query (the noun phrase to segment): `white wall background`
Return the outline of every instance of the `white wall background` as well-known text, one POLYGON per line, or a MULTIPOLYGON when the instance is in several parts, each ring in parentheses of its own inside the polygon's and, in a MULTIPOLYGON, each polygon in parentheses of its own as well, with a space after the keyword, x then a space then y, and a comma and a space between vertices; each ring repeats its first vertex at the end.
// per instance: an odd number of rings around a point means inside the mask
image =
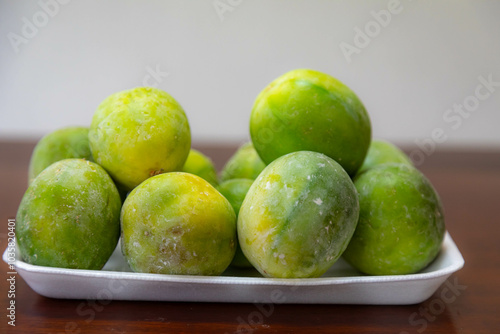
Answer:
POLYGON ((21 139, 36 138, 57 128, 69 125, 88 125, 97 106, 110 93, 157 81, 158 87, 170 93, 183 105, 189 117, 194 142, 241 141, 248 138, 248 120, 255 96, 274 78, 294 68, 311 68, 331 74, 350 86, 362 100, 370 113, 375 137, 383 137, 405 145, 430 138, 433 129, 442 128, 446 140, 439 145, 500 148, 500 1, 420 1, 400 0, 399 10, 384 27, 376 22, 371 12, 386 9, 391 1, 272 1, 268 0, 148 1, 88 1, 48 0, 30 1, 0 0, 0 139, 21 139), (340 47, 342 41, 355 46, 356 29, 370 28, 373 36, 348 62, 340 47), (473 98, 481 76, 487 80, 489 75, 497 84, 489 93, 484 86, 479 93, 490 95, 480 100, 473 98), (463 114, 446 114, 447 109, 468 102, 470 111, 463 114), (162 73, 156 81, 149 73, 157 68, 162 73), (214 5, 224 5, 227 11, 218 13, 214 5))

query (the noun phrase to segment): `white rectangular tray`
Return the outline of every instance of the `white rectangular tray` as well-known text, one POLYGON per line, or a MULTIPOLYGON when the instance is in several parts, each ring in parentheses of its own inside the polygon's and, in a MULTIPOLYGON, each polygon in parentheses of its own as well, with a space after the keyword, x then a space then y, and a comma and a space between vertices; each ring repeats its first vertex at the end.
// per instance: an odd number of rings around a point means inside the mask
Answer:
MULTIPOLYGON (((358 272, 340 258, 321 278, 301 279, 281 279, 263 278, 255 269, 241 270, 230 268, 219 277, 148 274, 130 272, 118 246, 102 271, 57 268, 31 265, 23 262, 17 250, 16 255, 16 270, 32 289, 41 295, 53 298, 75 299, 138 300, 163 301, 267 303, 350 304, 412 304, 419 303, 429 298, 450 275, 464 266, 464 259, 449 234, 447 232, 440 253, 432 264, 417 274, 385 276, 367 276, 358 272)), ((3 260, 7 263, 7 249, 3 255, 3 260)))

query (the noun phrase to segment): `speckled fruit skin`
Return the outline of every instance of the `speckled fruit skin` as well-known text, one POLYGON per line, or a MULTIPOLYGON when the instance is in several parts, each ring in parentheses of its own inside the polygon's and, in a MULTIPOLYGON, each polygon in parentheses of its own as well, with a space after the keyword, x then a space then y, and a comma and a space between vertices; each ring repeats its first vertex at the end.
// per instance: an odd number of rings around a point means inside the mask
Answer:
MULTIPOLYGON (((241 206, 248 191, 253 183, 253 180, 249 179, 232 179, 221 183, 217 188, 220 193, 229 201, 233 208, 236 214, 236 218, 238 218, 239 213, 241 206)), ((253 267, 243 253, 238 243, 235 255, 231 263, 232 266, 243 268, 249 268, 253 267)))
POLYGON ((209 182, 212 186, 216 187, 218 184, 218 179, 216 170, 213 163, 210 158, 209 158, 200 152, 194 149, 191 149, 187 159, 182 170, 184 172, 193 174, 198 176, 209 182))
POLYGON ((395 163, 400 163, 405 164, 409 166, 413 166, 413 164, 407 155, 395 145, 389 142, 380 139, 376 139, 371 142, 368 152, 361 168, 359 169, 358 174, 363 172, 374 167, 384 164, 395 163))
POLYGON ((228 200, 206 181, 191 173, 173 172, 155 176, 145 181, 130 193, 123 206, 121 216, 122 238, 122 252, 132 270, 138 272, 168 274, 203 275, 220 275, 229 265, 234 255, 236 247, 236 216, 228 200))
POLYGON ((359 204, 355 188, 349 176, 339 164, 325 155, 315 152, 299 151, 281 157, 269 164, 254 182, 247 194, 239 212, 238 223, 238 234, 240 245, 246 257, 257 270, 266 277, 297 278, 320 277, 337 260, 345 249, 355 230, 359 213, 359 204))
POLYGON ((190 130, 188 120, 182 108, 173 97, 161 90, 154 88, 141 87, 116 93, 108 97, 100 104, 93 117, 89 134, 89 140, 94 160, 106 169, 113 178, 127 190, 131 190, 149 177, 166 172, 181 170, 189 153, 191 142, 190 130))
POLYGON ((353 91, 336 79, 324 73, 305 69, 297 69, 289 72, 281 76, 269 84, 257 97, 251 113, 250 124, 250 134, 255 148, 262 159, 266 164, 287 153, 303 150, 320 152, 334 159, 347 171, 350 176, 354 176, 363 162, 371 140, 371 126, 369 117, 362 103, 353 91))
POLYGON ((93 161, 92 155, 90 149, 88 137, 89 128, 85 127, 73 126, 75 127, 68 127, 56 130, 43 137, 36 145, 31 156, 29 167, 29 184, 43 170, 55 162, 66 159, 73 158, 80 158, 93 161))
POLYGON ((228 161, 221 172, 221 182, 233 179, 250 179, 255 180, 261 172, 266 166, 256 151, 252 143, 250 142, 242 145, 228 161))
POLYGON ((431 184, 420 171, 410 166, 402 164, 388 164, 372 168, 356 177, 354 183, 359 194, 360 208, 360 219, 354 235, 347 249, 343 255, 346 260, 359 270, 365 273, 375 275, 394 275, 415 273, 427 266, 438 254, 444 237, 445 229, 443 212, 439 197, 431 184))
POLYGON ((81 159, 66 159, 52 164, 38 175, 28 188, 21 201, 16 218, 16 238, 24 261, 35 265, 79 269, 101 269, 110 257, 117 244, 119 237, 119 219, 121 203, 119 194, 111 178, 98 164, 81 159))

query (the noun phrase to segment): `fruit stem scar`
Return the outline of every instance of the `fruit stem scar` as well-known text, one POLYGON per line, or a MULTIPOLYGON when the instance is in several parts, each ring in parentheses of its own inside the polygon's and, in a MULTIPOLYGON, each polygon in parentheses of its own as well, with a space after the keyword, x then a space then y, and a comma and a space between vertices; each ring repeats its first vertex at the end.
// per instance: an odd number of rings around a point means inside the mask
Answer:
POLYGON ((153 176, 161 174, 165 172, 166 171, 162 168, 158 169, 160 170, 151 170, 149 174, 151 176, 153 176))

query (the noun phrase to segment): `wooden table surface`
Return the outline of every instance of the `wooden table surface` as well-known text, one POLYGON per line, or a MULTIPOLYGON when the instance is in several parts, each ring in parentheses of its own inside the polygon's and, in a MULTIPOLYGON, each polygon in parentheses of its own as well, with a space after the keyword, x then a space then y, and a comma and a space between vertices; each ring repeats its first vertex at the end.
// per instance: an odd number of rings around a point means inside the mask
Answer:
MULTIPOLYGON (((108 304, 83 300, 60 300, 43 297, 34 292, 18 274, 15 278, 15 328, 7 324, 6 309, 10 300, 8 296, 7 265, 1 261, 0 299, 1 303, 0 333, 152 333, 174 332, 197 333, 317 333, 325 332, 404 333, 500 333, 500 152, 454 151, 439 151, 426 158, 420 168, 432 182, 440 194, 445 208, 447 228, 465 258, 465 268, 448 278, 448 283, 455 286, 454 296, 442 297, 443 286, 428 300, 419 305, 399 306, 321 305, 274 305, 272 312, 261 313, 254 304, 113 301, 108 304)), ((0 142, 0 246, 2 253, 7 244, 7 219, 15 217, 18 205, 26 187, 27 167, 33 143, 0 142)), ((212 157, 219 169, 236 148, 230 145, 206 146, 197 147, 212 157)))

